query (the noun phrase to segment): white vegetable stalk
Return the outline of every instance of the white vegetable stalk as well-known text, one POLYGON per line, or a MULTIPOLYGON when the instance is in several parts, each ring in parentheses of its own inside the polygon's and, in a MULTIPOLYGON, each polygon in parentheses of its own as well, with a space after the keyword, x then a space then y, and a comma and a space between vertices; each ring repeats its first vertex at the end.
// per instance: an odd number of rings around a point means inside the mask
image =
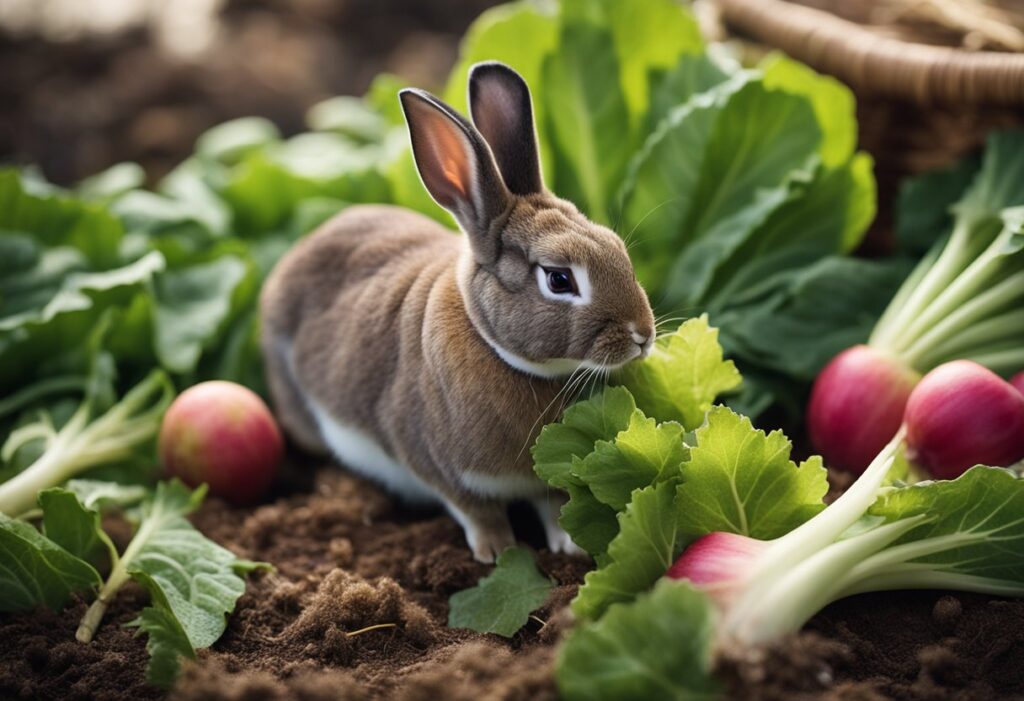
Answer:
POLYGON ((922 558, 988 542, 998 535, 999 525, 986 526, 984 521, 973 529, 925 537, 895 545, 901 537, 938 517, 923 513, 888 522, 872 523, 866 514, 878 497, 903 440, 902 430, 846 493, 816 516, 784 536, 771 541, 759 541, 738 534, 714 533, 702 547, 694 547, 688 561, 686 552, 669 573, 671 577, 688 578, 711 596, 722 613, 716 634, 719 647, 763 644, 798 629, 824 606, 843 597, 865 592, 913 588, 947 588, 1000 595, 1024 596, 1024 583, 955 572, 955 566, 918 562, 922 558))
POLYGON ((90 468, 129 458, 138 447, 156 436, 164 410, 173 396, 173 389, 165 373, 156 370, 128 392, 122 400, 102 415, 90 422, 92 398, 87 397, 69 421, 57 432, 43 430, 46 423, 34 424, 14 433, 4 447, 4 459, 8 459, 13 452, 28 440, 40 437, 49 438, 46 450, 32 465, 0 486, 0 512, 13 517, 20 516, 35 508, 37 495, 40 490, 58 485, 90 468))

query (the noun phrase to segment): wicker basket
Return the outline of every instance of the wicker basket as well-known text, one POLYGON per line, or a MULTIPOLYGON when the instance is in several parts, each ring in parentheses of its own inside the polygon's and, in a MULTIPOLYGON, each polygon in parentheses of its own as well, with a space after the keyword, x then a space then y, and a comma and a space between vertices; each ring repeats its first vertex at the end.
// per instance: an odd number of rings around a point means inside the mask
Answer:
MULTIPOLYGON (((874 156, 879 187, 879 221, 870 239, 872 249, 886 249, 891 239, 891 205, 898 183, 904 176, 947 165, 980 145, 990 129, 1024 125, 1024 52, 976 51, 936 44, 962 41, 964 36, 951 31, 924 31, 912 25, 869 23, 884 3, 873 0, 801 0, 801 4, 780 0, 716 0, 716 8, 728 32, 783 52, 847 83, 857 95, 861 146, 874 156)), ((1015 31, 1009 24, 1003 29, 1012 35, 1015 31)), ((968 5, 962 4, 953 9, 961 11, 968 5)))

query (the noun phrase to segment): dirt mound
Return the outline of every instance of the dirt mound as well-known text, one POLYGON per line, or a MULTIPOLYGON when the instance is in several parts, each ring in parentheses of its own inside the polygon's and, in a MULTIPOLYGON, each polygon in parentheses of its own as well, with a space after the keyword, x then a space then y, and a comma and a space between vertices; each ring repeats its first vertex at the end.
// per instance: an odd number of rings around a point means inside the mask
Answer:
MULTIPOLYGON (((48 612, 0 616, 0 699, 128 701, 167 698, 173 701, 320 701, 325 699, 424 701, 436 699, 506 701, 556 699, 552 670, 557 643, 572 621, 567 607, 590 564, 588 560, 539 551, 538 565, 558 583, 546 604, 512 640, 446 628, 449 595, 476 582, 489 568, 473 561, 457 524, 439 512, 409 511, 372 486, 333 468, 313 473, 293 472, 283 489, 291 494, 256 509, 236 509, 211 498, 195 516, 196 526, 243 557, 273 562, 277 571, 254 574, 222 639, 190 664, 169 696, 144 684, 145 642, 123 626, 145 602, 142 591, 131 586, 117 600, 91 646, 74 642, 74 631, 86 605, 79 600, 59 614, 48 612)), ((936 592, 905 592, 854 597, 830 606, 810 622, 805 631, 766 649, 735 654, 719 664, 728 699, 743 701, 973 701, 1024 698, 1024 603, 977 595, 936 592)), ((539 527, 514 509, 524 540, 538 546, 539 527)))

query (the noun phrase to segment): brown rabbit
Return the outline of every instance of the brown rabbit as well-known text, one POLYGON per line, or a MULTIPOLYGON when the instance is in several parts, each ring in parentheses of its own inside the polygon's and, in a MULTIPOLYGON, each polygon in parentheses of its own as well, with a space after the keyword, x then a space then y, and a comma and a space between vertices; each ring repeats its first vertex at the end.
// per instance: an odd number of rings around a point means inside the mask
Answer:
POLYGON ((558 419, 556 401, 570 374, 581 368, 610 369, 650 353, 654 337, 654 317, 620 238, 544 188, 539 164, 529 90, 522 78, 505 64, 489 63, 475 65, 469 80, 470 108, 476 128, 437 98, 418 89, 400 92, 418 171, 431 196, 454 215, 466 236, 460 236, 422 215, 393 206, 356 206, 345 210, 294 247, 273 271, 262 294, 262 342, 272 399, 285 430, 303 449, 333 453, 342 463, 412 500, 440 500, 463 528, 475 558, 487 562, 514 540, 505 509, 512 499, 531 499, 544 523, 551 550, 576 548, 556 523, 560 501, 533 473, 529 448, 544 423, 558 419))

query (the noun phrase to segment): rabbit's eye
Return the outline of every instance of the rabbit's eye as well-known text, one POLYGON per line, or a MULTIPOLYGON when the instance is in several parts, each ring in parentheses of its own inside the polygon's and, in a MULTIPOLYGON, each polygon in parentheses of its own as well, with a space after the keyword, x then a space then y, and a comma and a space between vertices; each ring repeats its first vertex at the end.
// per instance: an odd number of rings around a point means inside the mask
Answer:
POLYGON ((544 267, 548 289, 554 294, 559 295, 569 294, 578 295, 578 290, 576 282, 571 269, 567 268, 544 267))

